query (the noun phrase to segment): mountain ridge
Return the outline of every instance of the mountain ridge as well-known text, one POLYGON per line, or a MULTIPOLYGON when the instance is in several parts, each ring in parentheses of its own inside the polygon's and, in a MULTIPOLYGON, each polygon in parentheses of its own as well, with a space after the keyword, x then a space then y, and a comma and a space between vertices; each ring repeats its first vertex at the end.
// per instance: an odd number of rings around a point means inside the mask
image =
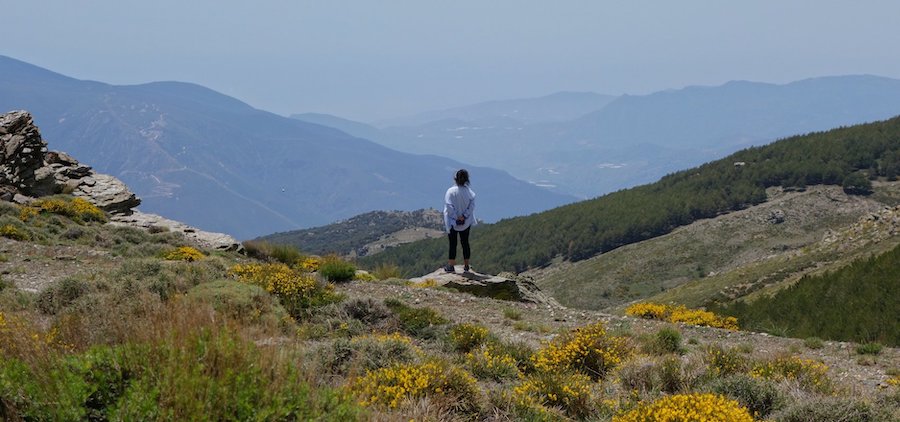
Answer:
POLYGON ((417 209, 440 204, 440 197, 458 168, 469 167, 476 190, 495 200, 482 203, 480 217, 490 221, 512 216, 526 214, 569 202, 575 198, 553 193, 518 180, 503 172, 434 156, 405 154, 322 125, 305 123, 254 108, 241 101, 192 83, 164 82, 125 86, 80 81, 0 56, 0 108, 30 109, 51 147, 94 160, 94 167, 121 179, 144 199, 142 209, 213 231, 229 233, 243 239, 285 230, 320 225, 375 209, 417 209), (38 83, 49 78, 48 86, 38 83))

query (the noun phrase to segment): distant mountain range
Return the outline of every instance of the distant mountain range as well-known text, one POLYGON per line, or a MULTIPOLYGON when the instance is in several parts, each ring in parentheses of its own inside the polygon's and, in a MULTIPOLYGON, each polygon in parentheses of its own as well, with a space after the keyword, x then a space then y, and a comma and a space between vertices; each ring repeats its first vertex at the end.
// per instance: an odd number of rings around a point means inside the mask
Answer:
POLYGON ((547 191, 516 179, 501 171, 467 165, 447 158, 402 153, 328 127, 278 116, 198 85, 175 82, 159 82, 129 86, 118 86, 70 78, 11 58, 0 56, 0 110, 29 109, 51 148, 68 152, 95 168, 124 180, 143 200, 141 209, 185 222, 209 230, 225 232, 244 239, 275 232, 321 225, 376 209, 410 210, 440 206, 442 195, 457 168, 470 167, 474 187, 483 200, 479 202, 478 217, 488 221, 540 211, 573 201, 573 197, 547 191))
POLYGON ((874 76, 837 76, 808 79, 783 85, 737 81, 714 87, 696 86, 644 95, 612 97, 595 94, 562 93, 533 99, 486 103, 380 122, 381 128, 329 117, 302 115, 293 117, 334 127, 402 151, 437 154, 480 165, 488 165, 508 171, 516 177, 563 192, 586 198, 656 180, 663 175, 719 158, 744 147, 766 144, 781 137, 885 119, 900 114, 900 80, 874 76), (549 117, 537 119, 537 109, 549 117))

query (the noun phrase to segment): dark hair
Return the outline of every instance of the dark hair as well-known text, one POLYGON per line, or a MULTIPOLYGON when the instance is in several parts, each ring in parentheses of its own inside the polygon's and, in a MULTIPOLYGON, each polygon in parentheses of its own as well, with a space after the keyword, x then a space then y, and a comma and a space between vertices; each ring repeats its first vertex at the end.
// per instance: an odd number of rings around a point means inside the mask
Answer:
POLYGON ((455 183, 460 186, 468 185, 469 183, 469 176, 468 171, 464 169, 459 169, 461 170, 458 170, 454 178, 455 183))

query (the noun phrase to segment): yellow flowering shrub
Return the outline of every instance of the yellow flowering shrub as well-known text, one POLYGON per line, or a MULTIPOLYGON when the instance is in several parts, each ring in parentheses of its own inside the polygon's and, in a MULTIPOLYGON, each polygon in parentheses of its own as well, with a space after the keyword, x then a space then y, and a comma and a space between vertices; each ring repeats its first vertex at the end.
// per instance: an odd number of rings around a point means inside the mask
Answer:
POLYGON ((21 241, 30 239, 30 235, 26 232, 21 230, 14 225, 10 224, 6 224, 0 227, 0 236, 15 240, 21 241))
POLYGON ((577 418, 584 418, 588 416, 594 411, 592 387, 594 384, 589 376, 576 372, 564 371, 553 373, 538 373, 527 376, 513 391, 516 400, 516 405, 522 408, 560 407, 567 415, 577 418))
POLYGON ((469 323, 462 323, 454 326, 450 329, 448 334, 450 342, 456 351, 467 352, 482 344, 488 339, 489 333, 488 329, 482 325, 469 323))
POLYGON ((351 382, 350 389, 361 398, 360 404, 364 406, 376 406, 396 408, 404 401, 434 395, 443 395, 458 400, 459 405, 465 410, 476 410, 479 392, 476 381, 470 374, 463 370, 440 361, 431 361, 420 364, 399 364, 369 372, 364 376, 351 382))
POLYGON ((719 346, 710 346, 705 350, 704 359, 708 366, 710 372, 717 376, 723 376, 743 372, 747 366, 747 361, 737 349, 724 349, 719 346))
POLYGON ((408 282, 408 285, 412 287, 421 288, 432 288, 438 286, 438 282, 434 279, 429 278, 421 282, 416 283, 414 282, 408 282))
POLYGON ((268 292, 277 296, 288 311, 293 317, 303 316, 308 308, 316 307, 341 301, 342 297, 334 291, 334 285, 320 282, 315 275, 298 270, 281 263, 251 263, 249 264, 237 264, 229 269, 229 273, 240 281, 260 286, 268 292))
POLYGON ((310 256, 303 259, 298 264, 299 268, 306 272, 313 272, 317 271, 322 263, 322 259, 314 256, 310 256))
POLYGON ((82 198, 67 198, 56 197, 52 198, 35 200, 25 208, 32 208, 34 211, 20 211, 20 218, 26 221, 32 216, 38 213, 49 213, 67 216, 76 221, 81 222, 88 221, 107 222, 106 214, 100 209, 88 201, 82 198))
POLYGON ((483 344, 475 350, 469 351, 465 357, 466 364, 474 376, 480 379, 491 379, 499 381, 505 379, 511 379, 519 376, 518 364, 517 360, 512 356, 507 353, 502 352, 492 345, 488 344, 483 344))
POLYGON ((163 254, 163 259, 175 261, 185 261, 192 262, 201 260, 205 258, 205 255, 197 249, 189 246, 182 246, 169 251, 163 254))
POLYGON ((760 363, 754 366, 750 373, 753 377, 769 379, 777 381, 784 380, 789 380, 798 382, 801 387, 813 391, 823 393, 830 393, 833 389, 832 382, 828 375, 829 367, 821 362, 809 359, 804 359, 793 356, 787 357, 780 357, 770 361, 760 363))
POLYGON ((719 422, 752 422, 753 419, 748 410, 740 406, 739 402, 714 394, 681 394, 666 396, 652 402, 642 404, 630 411, 613 417, 612 422, 683 422, 696 421, 719 422))
POLYGON ((32 218, 39 215, 40 211, 36 208, 27 206, 22 206, 24 207, 20 207, 19 214, 19 219, 25 222, 29 221, 32 218))
POLYGON ((543 372, 557 372, 570 369, 584 373, 594 379, 602 378, 611 369, 618 365, 632 353, 624 338, 607 335, 602 321, 576 329, 569 333, 560 336, 537 352, 532 358, 536 369, 543 372))
POLYGON ((896 375, 887 379, 886 382, 888 385, 896 387, 900 387, 900 375, 896 375))
POLYGON ((677 323, 683 323, 691 325, 706 326, 731 330, 739 330, 737 318, 718 315, 712 312, 698 309, 689 309, 682 305, 675 306, 655 303, 646 302, 630 305, 625 311, 627 315, 645 318, 661 320, 677 323))
POLYGON ((378 281, 378 278, 373 275, 370 273, 362 271, 358 271, 354 277, 354 280, 361 281, 369 282, 378 281))
POLYGON ((626 315, 651 319, 664 320, 668 312, 668 306, 663 304, 647 302, 636 303, 625 309, 626 315))

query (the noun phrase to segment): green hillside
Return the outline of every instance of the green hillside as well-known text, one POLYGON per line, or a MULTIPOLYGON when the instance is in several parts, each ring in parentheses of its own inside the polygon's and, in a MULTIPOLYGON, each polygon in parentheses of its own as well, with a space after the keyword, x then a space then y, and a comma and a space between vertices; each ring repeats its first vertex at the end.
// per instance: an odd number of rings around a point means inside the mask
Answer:
MULTIPOLYGON (((746 149, 720 160, 669 175, 655 183, 612 193, 598 198, 569 205, 529 216, 504 220, 492 225, 477 227, 472 237, 475 267, 482 271, 497 272, 505 270, 519 271, 548 265, 557 256, 569 261, 579 261, 629 244, 659 236, 697 220, 745 208, 766 201, 766 187, 778 186, 797 187, 820 184, 841 185, 855 173, 894 179, 900 172, 900 117, 889 120, 788 138, 765 146, 746 149)), ((445 242, 441 239, 408 244, 362 260, 367 267, 390 261, 411 273, 421 273, 434 269, 444 258, 445 242)))
POLYGON ((835 340, 878 341, 895 347, 900 345, 900 333, 897 320, 900 310, 900 245, 881 255, 856 261, 852 264, 837 271, 818 276, 805 277, 790 287, 770 297, 763 297, 750 303, 738 301, 719 310, 738 318, 745 329, 761 331, 774 331, 795 337, 816 336, 835 340))

